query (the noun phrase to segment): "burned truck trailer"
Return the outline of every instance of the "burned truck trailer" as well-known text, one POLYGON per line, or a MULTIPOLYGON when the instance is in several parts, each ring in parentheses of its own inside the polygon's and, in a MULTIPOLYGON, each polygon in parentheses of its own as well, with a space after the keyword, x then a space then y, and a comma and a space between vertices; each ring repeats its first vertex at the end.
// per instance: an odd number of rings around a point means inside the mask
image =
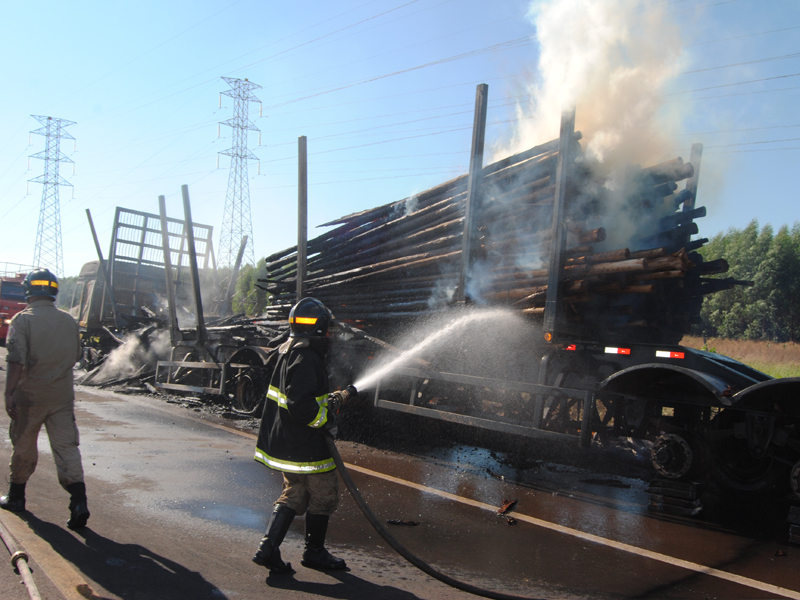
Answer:
MULTIPOLYGON (((635 437, 649 442, 653 466, 663 483, 660 496, 670 496, 671 482, 704 482, 711 473, 725 486, 743 492, 762 492, 778 482, 788 482, 800 497, 800 378, 774 379, 730 358, 677 345, 693 324, 699 323, 703 296, 750 282, 718 277, 728 270, 724 259, 706 262, 697 251, 708 240, 694 239, 706 208, 695 206, 702 146, 694 144, 688 162, 678 158, 646 168, 632 166, 611 182, 583 153, 572 113, 563 118, 560 138, 483 167, 480 126, 476 126, 470 173, 405 199, 329 222, 333 229, 307 242, 307 271, 301 272, 302 294, 323 300, 343 326, 335 349, 355 375, 367 370, 376 348, 351 328, 396 345, 409 327, 425 321, 434 326, 457 307, 469 312, 502 309, 525 321, 529 328, 527 349, 503 362, 488 359, 462 370, 436 349, 423 365, 406 363, 386 373, 370 391, 374 407, 534 438, 577 441, 584 446, 607 437, 635 437), (511 361, 524 368, 506 369, 511 361)), ((284 323, 297 296, 297 246, 268 256, 265 288, 274 296, 264 320, 284 323)))

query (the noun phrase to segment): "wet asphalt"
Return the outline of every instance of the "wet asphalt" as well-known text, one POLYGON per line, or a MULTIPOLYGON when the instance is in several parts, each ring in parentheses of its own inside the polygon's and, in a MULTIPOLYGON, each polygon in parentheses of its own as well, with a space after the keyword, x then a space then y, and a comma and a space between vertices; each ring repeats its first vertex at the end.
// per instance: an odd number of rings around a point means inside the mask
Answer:
MULTIPOLYGON (((337 443, 359 489, 380 521, 397 520, 418 524, 386 526, 410 551, 448 575, 489 590, 532 598, 749 598, 800 597, 800 547, 788 544, 784 498, 735 500, 711 490, 704 514, 691 518, 652 513, 647 510, 647 469, 634 447, 586 452, 572 448, 527 446, 515 449, 499 440, 475 440, 448 429, 395 418, 366 422, 337 443), (496 511, 509 500, 517 503, 506 516, 496 511)), ((301 567, 303 519, 296 519, 281 550, 298 571, 293 576, 273 577, 250 561, 281 486, 281 476, 253 461, 255 431, 251 422, 234 419, 227 413, 167 402, 162 398, 79 388, 76 407, 91 515, 87 528, 76 533, 65 529, 67 494, 59 487, 45 435, 40 438, 40 463, 28 486, 26 513, 1 513, 0 518, 31 556, 42 599, 337 598, 403 600, 475 597, 434 580, 399 557, 371 528, 343 485, 341 506, 332 519, 328 538, 330 550, 347 561, 350 571, 323 573, 301 567)), ((10 600, 28 597, 7 564, 0 578, 10 600)), ((5 434, 0 441, 0 462, 7 464, 11 449, 5 434)), ((6 432, 9 420, 2 414, 0 428, 6 432)))

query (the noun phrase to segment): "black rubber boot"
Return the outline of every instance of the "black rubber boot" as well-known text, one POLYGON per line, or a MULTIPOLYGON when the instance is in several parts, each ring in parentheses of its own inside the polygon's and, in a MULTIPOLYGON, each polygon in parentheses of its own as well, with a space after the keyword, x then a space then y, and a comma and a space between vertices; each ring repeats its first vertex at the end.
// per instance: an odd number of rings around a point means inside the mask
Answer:
POLYGON ((294 510, 282 504, 277 504, 272 514, 265 534, 256 553, 252 559, 255 564, 268 568, 272 572, 277 574, 294 573, 291 564, 282 560, 279 547, 285 537, 296 514, 294 510))
POLYGON ((318 515, 307 513, 305 518, 306 525, 305 549, 301 564, 308 568, 326 570, 343 570, 347 568, 344 560, 340 558, 333 556, 324 546, 327 531, 329 516, 325 515, 318 515))
POLYGON ((72 530, 84 528, 90 515, 88 508, 85 484, 84 482, 75 482, 65 487, 71 496, 69 507, 70 513, 70 517, 67 523, 67 527, 72 530))
POLYGON ((8 495, 0 497, 0 508, 14 512, 21 512, 25 511, 25 483, 21 484, 10 483, 8 495))

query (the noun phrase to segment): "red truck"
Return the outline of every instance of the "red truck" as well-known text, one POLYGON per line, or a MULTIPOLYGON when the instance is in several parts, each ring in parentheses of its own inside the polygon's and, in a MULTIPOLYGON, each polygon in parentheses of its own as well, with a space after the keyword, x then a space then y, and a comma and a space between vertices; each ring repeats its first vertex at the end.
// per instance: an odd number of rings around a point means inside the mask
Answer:
POLYGON ((26 277, 26 273, 17 273, 16 275, 0 277, 0 345, 4 346, 8 330, 9 324, 13 316, 25 308, 27 304, 22 283, 26 277))

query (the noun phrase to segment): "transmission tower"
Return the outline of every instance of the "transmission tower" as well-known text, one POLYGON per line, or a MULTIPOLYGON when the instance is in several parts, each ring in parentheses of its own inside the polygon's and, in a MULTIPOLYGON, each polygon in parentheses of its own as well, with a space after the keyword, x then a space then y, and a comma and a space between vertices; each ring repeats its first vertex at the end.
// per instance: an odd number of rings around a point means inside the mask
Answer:
POLYGON ((222 77, 231 88, 221 93, 234 99, 234 117, 220 124, 231 126, 233 133, 233 147, 218 153, 231 157, 231 161, 219 248, 219 265, 234 265, 243 236, 249 236, 243 257, 243 263, 255 264, 254 256, 247 160, 258 160, 247 148, 247 139, 248 131, 260 131, 250 120, 248 114, 248 102, 261 102, 251 91, 262 87, 247 80, 222 77))
POLYGON ((59 175, 59 162, 74 162, 60 151, 60 139, 75 139, 70 133, 66 132, 65 128, 76 123, 71 121, 49 117, 32 115, 43 126, 29 133, 46 136, 45 150, 32 155, 30 157, 45 160, 44 174, 28 181, 43 184, 43 191, 33 261, 34 266, 48 268, 59 277, 63 275, 64 270, 63 265, 62 242, 59 197, 59 185, 73 185, 59 175))

